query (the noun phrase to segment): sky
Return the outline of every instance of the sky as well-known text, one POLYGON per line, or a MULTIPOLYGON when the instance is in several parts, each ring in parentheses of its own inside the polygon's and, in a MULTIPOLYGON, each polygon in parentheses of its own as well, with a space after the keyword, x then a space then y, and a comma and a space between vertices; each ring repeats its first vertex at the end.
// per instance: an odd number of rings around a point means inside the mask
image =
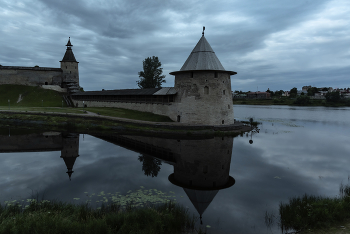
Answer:
POLYGON ((252 91, 281 90, 289 90, 294 87, 300 89, 306 85, 321 87, 343 88, 350 87, 350 0, 344 0, 223 0, 212 1, 182 0, 76 0, 72 1, 42 0, 0 0, 0 64, 4 66, 24 66, 59 67, 66 49, 65 46, 70 36, 74 54, 79 64, 80 85, 86 90, 117 89, 130 89, 137 88, 138 72, 143 70, 142 61, 148 57, 157 56, 161 62, 166 81, 163 87, 174 87, 174 77, 168 73, 180 69, 201 37, 203 25, 206 27, 205 36, 226 70, 238 72, 231 79, 232 90, 252 91))

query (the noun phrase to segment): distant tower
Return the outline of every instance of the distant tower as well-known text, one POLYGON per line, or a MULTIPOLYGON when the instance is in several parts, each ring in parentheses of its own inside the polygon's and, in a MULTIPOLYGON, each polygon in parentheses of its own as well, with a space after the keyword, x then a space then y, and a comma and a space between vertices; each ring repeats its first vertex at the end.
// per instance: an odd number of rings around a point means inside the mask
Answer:
POLYGON ((175 76, 175 87, 177 94, 175 101, 177 104, 177 110, 176 117, 172 117, 173 120, 184 123, 212 125, 229 125, 234 123, 233 107, 230 76, 238 73, 231 71, 226 71, 222 65, 204 36, 204 27, 202 36, 197 44, 180 70, 169 73, 175 76))
POLYGON ((67 48, 65 54, 61 62, 61 68, 63 72, 62 83, 62 87, 67 87, 69 91, 74 93, 75 92, 79 90, 79 76, 78 63, 76 60, 71 47, 73 46, 70 41, 70 36, 67 44, 67 48))
POLYGON ((61 151, 61 158, 63 158, 66 165, 68 171, 66 172, 68 175, 71 180, 71 176, 74 171, 72 170, 77 157, 79 157, 79 134, 69 133, 64 135, 63 135, 62 139, 63 147, 61 151))

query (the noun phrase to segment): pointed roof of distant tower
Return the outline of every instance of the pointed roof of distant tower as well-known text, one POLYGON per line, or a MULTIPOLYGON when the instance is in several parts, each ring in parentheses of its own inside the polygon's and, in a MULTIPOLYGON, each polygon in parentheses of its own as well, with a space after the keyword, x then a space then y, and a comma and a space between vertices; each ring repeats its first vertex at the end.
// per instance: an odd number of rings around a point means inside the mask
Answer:
POLYGON ((79 63, 76 60, 71 47, 73 46, 70 41, 70 36, 69 39, 66 46, 67 46, 66 52, 61 62, 75 62, 79 63))
POLYGON ((180 71, 175 72, 171 72, 170 74, 175 75, 176 73, 180 73, 186 71, 201 71, 205 70, 224 71, 229 73, 233 75, 238 73, 231 71, 226 71, 217 57, 215 53, 210 45, 204 36, 204 33, 205 27, 203 27, 202 37, 200 39, 197 44, 194 48, 184 64, 180 70, 180 71))
POLYGON ((65 163, 68 171, 66 172, 68 175, 70 180, 71 180, 71 176, 74 171, 72 170, 75 162, 76 161, 76 157, 63 157, 65 163))

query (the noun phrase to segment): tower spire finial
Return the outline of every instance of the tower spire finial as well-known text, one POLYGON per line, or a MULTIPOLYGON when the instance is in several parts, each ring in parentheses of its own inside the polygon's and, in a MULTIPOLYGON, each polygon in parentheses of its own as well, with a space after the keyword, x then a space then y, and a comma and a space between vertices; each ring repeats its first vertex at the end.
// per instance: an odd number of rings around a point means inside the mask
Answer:
POLYGON ((204 27, 203 25, 203 29, 202 36, 204 36, 205 25, 204 27))

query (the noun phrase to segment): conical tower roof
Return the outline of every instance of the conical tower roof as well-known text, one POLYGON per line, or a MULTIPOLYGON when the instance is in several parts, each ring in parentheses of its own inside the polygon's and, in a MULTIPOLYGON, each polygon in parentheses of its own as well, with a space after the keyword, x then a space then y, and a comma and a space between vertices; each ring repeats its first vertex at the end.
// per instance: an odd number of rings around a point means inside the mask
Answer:
POLYGON ((197 190, 193 189, 183 188, 189 198, 191 202, 194 206, 201 217, 202 215, 206 209, 210 204, 218 192, 220 190, 197 190))
POLYGON ((234 75, 238 73, 231 71, 226 71, 219 60, 214 51, 204 36, 204 31, 202 36, 195 47, 194 48, 184 64, 180 70, 180 71, 171 72, 170 74, 173 75, 180 73, 191 71, 217 71, 226 72, 230 74, 230 75, 234 75))
POLYGON ((79 63, 76 60, 71 47, 73 46, 70 41, 70 37, 69 39, 66 46, 67 46, 67 48, 64 56, 61 62, 75 62, 79 63))
POLYGON ((199 41, 180 70, 180 71, 201 70, 225 70, 212 48, 206 39, 203 35, 199 41))

